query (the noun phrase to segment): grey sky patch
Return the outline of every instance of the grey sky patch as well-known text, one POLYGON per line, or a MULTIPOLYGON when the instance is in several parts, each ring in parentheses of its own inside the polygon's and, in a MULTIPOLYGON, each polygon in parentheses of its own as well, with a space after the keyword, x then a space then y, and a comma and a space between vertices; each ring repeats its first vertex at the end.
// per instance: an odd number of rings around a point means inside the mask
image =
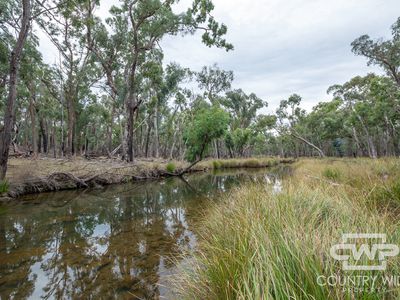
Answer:
MULTIPOLYGON (((364 75, 370 72, 381 72, 377 68, 366 66, 366 59, 352 55, 350 44, 354 39, 363 34, 368 34, 375 38, 390 38, 390 27, 400 15, 400 5, 398 0, 290 0, 286 1, 276 0, 214 0, 216 19, 228 25, 227 39, 234 44, 235 50, 228 53, 220 49, 208 48, 201 43, 201 33, 183 37, 178 36, 168 37, 163 40, 161 45, 165 53, 165 63, 175 62, 195 70, 200 70, 202 66, 217 63, 221 68, 234 71, 235 75, 234 88, 241 88, 247 93, 253 92, 270 103, 267 111, 273 112, 281 100, 293 93, 299 93, 304 98, 304 107, 309 110, 320 101, 326 101, 331 98, 325 92, 330 85, 344 82, 357 75, 364 75)), ((52 64, 57 52, 49 45, 49 41, 41 35, 41 48, 47 61, 52 64)), ((113 0, 102 0, 98 15, 105 19, 110 6, 119 2, 113 0)), ((180 11, 189 6, 190 0, 182 0, 175 10, 180 11)))

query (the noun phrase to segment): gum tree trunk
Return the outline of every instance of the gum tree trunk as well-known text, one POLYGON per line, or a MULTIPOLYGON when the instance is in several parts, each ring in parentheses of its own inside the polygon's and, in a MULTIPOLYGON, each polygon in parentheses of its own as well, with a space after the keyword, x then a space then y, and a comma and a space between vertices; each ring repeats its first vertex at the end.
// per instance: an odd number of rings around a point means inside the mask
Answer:
POLYGON ((31 97, 30 99, 29 111, 31 122, 31 133, 32 137, 31 138, 31 142, 32 144, 34 157, 36 158, 40 149, 38 146, 37 140, 38 136, 37 134, 36 119, 36 111, 34 107, 34 101, 31 97))
POLYGON ((9 149, 11 141, 11 136, 14 120, 15 103, 17 95, 18 74, 22 52, 30 27, 30 23, 31 7, 30 0, 23 0, 22 5, 23 11, 22 16, 21 27, 16 44, 11 53, 9 77, 9 89, 5 111, 4 120, 4 126, 1 133, 0 144, 0 180, 4 180, 7 170, 7 166, 9 153, 9 149))

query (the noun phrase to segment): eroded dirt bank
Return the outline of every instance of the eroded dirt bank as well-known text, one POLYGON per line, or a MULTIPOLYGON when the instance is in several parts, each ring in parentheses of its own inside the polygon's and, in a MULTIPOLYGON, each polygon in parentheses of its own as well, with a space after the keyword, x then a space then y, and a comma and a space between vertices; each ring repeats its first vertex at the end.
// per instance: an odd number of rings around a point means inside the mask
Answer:
MULTIPOLYGON (((10 160, 7 180, 9 184, 8 191, 2 194, 1 201, 9 201, 20 196, 27 194, 72 189, 84 188, 125 183, 135 181, 157 179, 170 176, 177 176, 189 165, 185 162, 175 161, 169 161, 157 159, 139 159, 132 163, 128 163, 113 159, 102 159, 88 160, 81 158, 77 158, 72 160, 44 158, 34 159, 25 159, 19 158, 10 160)), ((206 160, 196 165, 187 172, 201 172, 213 169, 228 168, 251 168, 270 167, 275 166, 281 163, 289 163, 294 162, 290 159, 260 158, 252 158, 248 159, 216 160, 206 160)))

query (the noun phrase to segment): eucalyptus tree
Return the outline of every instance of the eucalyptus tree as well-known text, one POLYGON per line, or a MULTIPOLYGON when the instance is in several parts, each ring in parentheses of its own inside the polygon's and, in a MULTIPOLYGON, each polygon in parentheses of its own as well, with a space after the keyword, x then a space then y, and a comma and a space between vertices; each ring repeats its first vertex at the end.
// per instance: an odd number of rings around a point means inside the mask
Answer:
POLYGON ((321 157, 324 157, 325 155, 322 149, 313 143, 302 133, 303 129, 301 125, 306 115, 305 110, 300 107, 302 99, 299 95, 293 94, 287 99, 281 101, 279 107, 276 112, 278 122, 275 128, 281 135, 288 135, 306 144, 316 150, 321 157))
POLYGON ((254 120, 259 110, 268 106, 268 103, 255 95, 254 92, 248 95, 240 89, 227 92, 226 95, 221 101, 222 106, 226 108, 231 115, 233 120, 231 125, 232 129, 241 128, 248 128, 254 120))
MULTIPOLYGON (((122 19, 115 16, 106 20, 107 25, 111 27, 110 32, 107 28, 98 18, 92 16, 90 25, 92 38, 87 46, 93 54, 104 74, 105 81, 105 85, 102 85, 103 90, 110 96, 109 104, 111 108, 108 124, 107 135, 108 151, 112 153, 113 140, 114 121, 117 115, 123 113, 125 87, 124 89, 124 75, 128 66, 127 62, 128 56, 128 41, 125 35, 127 31, 127 25, 122 19)), ((115 10, 112 7, 111 13, 115 10)))
POLYGON ((267 136, 269 135, 271 130, 273 130, 276 125, 277 119, 276 115, 271 114, 267 115, 263 114, 261 114, 257 116, 255 122, 255 126, 254 126, 257 131, 267 136))
POLYGON ((335 85, 329 88, 328 92, 333 94, 334 96, 343 100, 347 107, 351 120, 353 137, 359 147, 362 147, 362 143, 360 140, 360 132, 365 137, 367 154, 372 158, 377 158, 377 150, 376 145, 373 139, 371 124, 371 120, 368 115, 371 111, 370 106, 374 104, 373 101, 369 95, 370 80, 376 76, 372 74, 370 74, 365 77, 357 76, 342 85, 335 85))
POLYGON ((225 137, 225 143, 232 157, 233 152, 240 156, 244 155, 245 148, 251 148, 251 142, 255 142, 254 138, 257 134, 252 126, 256 120, 257 113, 259 110, 268 106, 267 102, 259 98, 253 93, 248 95, 240 89, 227 92, 225 97, 221 98, 220 101, 221 105, 228 111, 231 117, 230 132, 225 137))
POLYGON ((4 114, 3 127, 0 136, 0 180, 4 180, 7 170, 7 165, 11 140, 11 135, 14 122, 15 107, 15 103, 17 96, 18 74, 20 66, 20 62, 24 46, 28 36, 29 31, 31 27, 32 15, 31 0, 22 0, 22 2, 17 2, 11 1, 7 3, 2 3, 4 13, 2 13, 1 22, 2 31, 7 35, 12 33, 8 31, 14 28, 17 37, 10 53, 8 75, 8 92, 4 114))
MULTIPOLYGON (((36 125, 36 121, 39 110, 38 104, 42 88, 40 77, 42 72, 45 67, 43 63, 41 54, 36 49, 36 45, 29 42, 25 46, 25 50, 21 60, 20 78, 23 85, 26 90, 26 96, 29 100, 28 101, 29 105, 28 109, 31 121, 31 142, 34 155, 36 157, 39 151, 37 127, 36 125)), ((44 127, 43 120, 38 121, 42 130, 41 134, 43 135, 44 127)), ((44 141, 45 153, 47 150, 47 135, 45 135, 44 141)))
POLYGON ((147 157, 151 153, 156 157, 160 156, 165 157, 171 157, 176 147, 180 147, 180 141, 182 138, 182 126, 185 114, 184 112, 187 108, 189 91, 180 85, 186 81, 190 80, 191 74, 190 70, 183 68, 176 63, 172 63, 163 68, 161 61, 154 60, 147 63, 145 68, 142 68, 141 74, 147 78, 142 87, 149 94, 141 93, 141 97, 149 99, 142 105, 143 109, 139 109, 138 119, 136 121, 139 125, 141 133, 143 126, 146 126, 145 134, 140 134, 139 142, 142 146, 140 153, 147 157))
MULTIPOLYGON (((225 92, 230 90, 231 86, 234 76, 232 71, 226 71, 221 69, 215 64, 208 67, 204 66, 201 71, 194 74, 199 87, 203 92, 203 97, 209 100, 212 105, 219 105, 222 97, 221 93, 225 92)), ((218 140, 214 140, 214 148, 217 158, 220 158, 220 144, 218 140)))
POLYGON ((388 155, 390 152, 395 154, 399 151, 397 137, 398 133, 400 90, 393 81, 386 77, 375 76, 373 73, 363 77, 357 76, 342 85, 337 85, 330 87, 328 91, 343 101, 347 115, 347 121, 343 124, 350 124, 353 138, 358 148, 372 158, 378 158, 379 152, 388 155))
POLYGON ((222 109, 215 106, 209 106, 206 103, 205 106, 193 112, 193 117, 187 125, 184 134, 184 138, 187 149, 186 158, 191 162, 192 162, 186 170, 191 168, 203 159, 211 142, 216 139, 223 137, 228 128, 229 118, 229 114, 222 109))
POLYGON ((160 122, 161 122, 160 117, 162 115, 162 111, 160 111, 166 107, 167 96, 163 93, 166 92, 162 89, 163 81, 163 74, 162 57, 161 53, 157 53, 157 55, 151 60, 144 64, 143 72, 143 76, 147 79, 147 82, 149 97, 153 102, 153 116, 154 138, 154 157, 158 158, 160 155, 160 136, 159 138, 160 122))
POLYGON ((56 9, 52 10, 46 9, 43 3, 45 11, 37 21, 41 29, 46 33, 61 55, 61 65, 64 83, 63 86, 62 97, 66 103, 68 119, 66 151, 67 156, 71 157, 75 152, 77 113, 79 102, 91 93, 91 88, 99 77, 98 70, 95 68, 93 56, 89 46, 92 44, 93 38, 91 27, 93 19, 93 13, 99 1, 86 0, 78 1, 79 2, 58 0, 54 2, 56 9))
POLYGON ((276 149, 272 149, 274 145, 272 144, 276 144, 276 140, 274 131, 277 121, 276 115, 272 114, 264 115, 266 114, 259 114, 255 119, 254 126, 253 124, 253 129, 256 135, 255 140, 255 146, 258 154, 265 154, 272 155, 277 153, 276 149))
POLYGON ((306 117, 304 120, 304 126, 310 134, 311 137, 314 143, 322 144, 324 149, 324 153, 332 153, 333 148, 336 153, 335 154, 343 155, 343 145, 345 140, 351 136, 351 131, 347 121, 345 113, 343 110, 343 102, 340 98, 335 98, 331 101, 327 102, 322 102, 315 106, 312 110, 306 117))
POLYGON ((393 155, 397 156, 400 155, 400 90, 396 84, 390 78, 382 76, 377 76, 371 81, 370 90, 370 97, 375 100, 370 108, 375 116, 375 120, 378 117, 380 121, 379 123, 381 132, 378 136, 383 137, 382 143, 384 146, 384 155, 393 155))
POLYGON ((231 89, 231 85, 234 79, 234 75, 232 71, 226 71, 221 69, 215 64, 210 67, 204 66, 200 72, 196 73, 196 80, 200 89, 204 91, 204 97, 208 98, 209 101, 213 104, 218 104, 218 98, 221 93, 227 91, 231 89))
POLYGON ((107 99, 107 95, 103 95, 99 102, 96 98, 92 98, 90 102, 88 102, 81 114, 80 122, 82 122, 81 126, 83 129, 82 133, 84 137, 84 145, 82 145, 86 157, 90 157, 91 152, 98 153, 107 153, 103 150, 108 150, 108 140, 104 144, 104 140, 101 138, 108 135, 108 121, 110 117, 110 112, 104 104, 107 99))
POLYGON ((127 92, 125 98, 127 129, 127 157, 129 161, 133 161, 134 155, 133 151, 134 115, 141 104, 143 100, 138 98, 138 93, 139 85, 138 78, 141 66, 146 60, 147 53, 152 51, 156 48, 163 37, 167 35, 194 33, 197 29, 204 30, 202 41, 208 46, 215 46, 230 50, 234 47, 223 38, 227 31, 227 27, 223 24, 220 24, 210 15, 214 7, 210 0, 194 0, 190 8, 184 13, 175 13, 172 6, 178 1, 172 0, 167 0, 163 1, 157 0, 144 1, 136 0, 124 0, 120 9, 114 8, 113 13, 118 19, 122 20, 127 27, 126 36, 129 42, 129 64, 128 71, 125 76, 125 83, 127 87, 127 92))
POLYGON ((155 113, 157 122, 155 125, 160 124, 163 141, 162 154, 163 152, 164 157, 172 157, 176 145, 179 139, 182 139, 181 133, 182 129, 181 128, 183 120, 180 114, 183 110, 190 92, 181 85, 189 80, 190 80, 192 74, 190 70, 175 63, 171 63, 166 66, 163 73, 157 94, 157 102, 158 106, 155 113))
POLYGON ((369 35, 363 35, 358 38, 352 42, 352 50, 356 55, 360 55, 365 56, 368 60, 368 65, 376 65, 384 69, 389 76, 400 86, 400 18, 392 25, 392 39, 384 41, 380 40, 375 41, 370 38, 369 35))

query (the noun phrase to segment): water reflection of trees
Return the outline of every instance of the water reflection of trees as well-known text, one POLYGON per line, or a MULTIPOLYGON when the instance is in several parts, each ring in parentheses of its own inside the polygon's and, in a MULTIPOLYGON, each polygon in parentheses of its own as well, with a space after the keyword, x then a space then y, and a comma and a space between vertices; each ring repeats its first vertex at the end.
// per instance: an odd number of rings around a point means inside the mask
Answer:
POLYGON ((67 192, 39 195, 25 204, 19 204, 0 215, 0 299, 17 298, 96 298, 159 298, 161 289, 158 284, 162 278, 174 272, 171 258, 177 258, 184 249, 193 248, 196 243, 195 229, 202 209, 208 201, 215 199, 216 189, 223 192, 238 184, 243 176, 239 173, 228 176, 212 176, 208 174, 190 176, 184 181, 177 179, 171 179, 160 182, 134 184, 81 192, 67 192))

